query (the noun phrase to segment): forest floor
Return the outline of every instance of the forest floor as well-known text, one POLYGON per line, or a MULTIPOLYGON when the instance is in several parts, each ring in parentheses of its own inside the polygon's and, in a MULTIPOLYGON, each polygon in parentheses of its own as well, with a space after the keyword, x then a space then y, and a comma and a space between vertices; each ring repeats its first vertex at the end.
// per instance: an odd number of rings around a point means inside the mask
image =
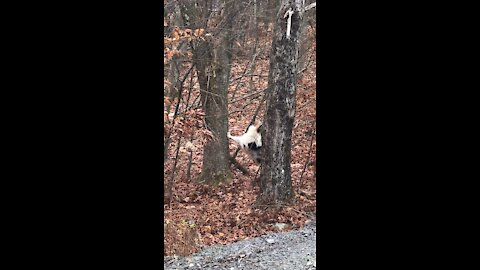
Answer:
MULTIPOLYGON (((316 167, 314 166, 316 157, 315 122, 316 105, 315 48, 312 48, 313 59, 299 77, 297 92, 297 102, 292 144, 292 182, 295 195, 294 204, 276 209, 261 209, 253 206, 259 189, 254 180, 258 167, 244 152, 240 151, 236 160, 249 171, 248 175, 244 174, 232 165, 233 182, 228 185, 222 185, 215 187, 197 183, 193 179, 201 173, 203 153, 201 136, 192 136, 191 140, 183 139, 180 143, 176 167, 173 172, 174 158, 168 158, 165 163, 165 172, 164 231, 164 255, 189 255, 198 251, 205 246, 230 244, 238 241, 250 239, 271 233, 298 230, 304 226, 306 222, 313 219, 313 215, 316 211, 316 167), (173 174, 174 178, 170 197, 170 188, 167 183, 173 174), (191 159, 190 174, 187 171, 191 149, 191 159)), ((240 135, 245 131, 262 99, 262 90, 266 89, 268 82, 269 58, 267 49, 256 56, 254 69, 244 76, 245 70, 251 59, 234 59, 231 74, 232 79, 229 89, 229 129, 232 135, 240 135)), ((168 157, 175 157, 178 140, 174 140, 169 148, 168 157)), ((192 79, 193 95, 199 95, 198 84, 192 79)), ((234 153, 238 146, 230 142, 230 153, 234 153)), ((257 119, 263 119, 263 110, 261 110, 257 119)))

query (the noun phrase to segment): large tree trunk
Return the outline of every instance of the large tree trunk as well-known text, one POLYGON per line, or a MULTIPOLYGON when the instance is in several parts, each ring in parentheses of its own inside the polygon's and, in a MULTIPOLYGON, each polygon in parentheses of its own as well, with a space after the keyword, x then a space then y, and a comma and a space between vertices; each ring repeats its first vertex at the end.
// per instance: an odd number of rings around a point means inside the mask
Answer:
MULTIPOLYGON (((228 117, 227 96, 229 81, 232 55, 231 54, 233 43, 233 35, 232 30, 234 11, 234 5, 235 1, 227 1, 223 13, 226 19, 222 20, 222 24, 218 26, 219 32, 198 42, 193 51, 193 61, 196 67, 201 91, 201 99, 205 113, 205 122, 207 127, 212 133, 215 138, 204 145, 203 165, 201 174, 198 181, 216 185, 222 182, 231 182, 232 176, 230 171, 227 133, 228 129, 228 117)), ((207 18, 210 17, 211 1, 205 1, 205 5, 202 10, 198 7, 184 5, 182 8, 187 17, 194 18, 198 22, 197 25, 191 25, 191 28, 198 28, 203 27, 207 18)))
POLYGON ((276 18, 270 60, 270 66, 268 88, 266 100, 266 109, 264 123, 266 133, 262 137, 264 144, 263 160, 260 181, 260 192, 257 198, 257 204, 274 204, 279 205, 289 203, 293 197, 293 193, 291 177, 291 143, 295 109, 296 81, 297 65, 299 50, 300 27, 302 19, 302 0, 282 0, 280 8, 276 18), (290 8, 292 12, 289 37, 287 37, 287 24, 289 16, 284 16, 290 8))

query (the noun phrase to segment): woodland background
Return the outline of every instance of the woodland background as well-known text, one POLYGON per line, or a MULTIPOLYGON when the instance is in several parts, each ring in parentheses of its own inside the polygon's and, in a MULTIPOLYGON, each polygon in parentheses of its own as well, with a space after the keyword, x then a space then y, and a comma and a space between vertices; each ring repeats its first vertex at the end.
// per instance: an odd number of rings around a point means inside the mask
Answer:
MULTIPOLYGON (((192 48, 196 42, 216 37, 216 32, 223 21, 229 19, 224 12, 226 1, 170 1, 164 1, 164 165, 164 255, 186 255, 197 251, 201 245, 225 244, 258 236, 273 231, 284 231, 299 228, 315 216, 316 208, 316 75, 316 10, 306 11, 302 22, 296 96, 296 107, 293 126, 291 166, 294 203, 282 207, 262 208, 254 203, 259 190, 256 180, 259 167, 242 151, 237 152, 237 146, 229 141, 229 151, 235 160, 231 166, 232 181, 215 185, 195 181, 202 174, 203 147, 213 136, 206 127, 197 67, 194 65, 192 48), (181 2, 196 5, 209 5, 208 21, 203 22, 204 27, 188 28, 182 15, 181 2)), ((258 119, 264 119, 264 98, 268 83, 274 25, 281 1, 237 0, 237 12, 233 25, 234 39, 231 50, 231 62, 228 83, 228 130, 234 135, 242 135, 256 113, 258 119)), ((305 5, 312 3, 306 0, 305 5)))

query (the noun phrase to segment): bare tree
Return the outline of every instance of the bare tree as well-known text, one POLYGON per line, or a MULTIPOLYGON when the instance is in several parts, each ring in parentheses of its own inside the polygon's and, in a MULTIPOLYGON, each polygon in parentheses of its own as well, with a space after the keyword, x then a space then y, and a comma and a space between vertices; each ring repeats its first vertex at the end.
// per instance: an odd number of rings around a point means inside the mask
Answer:
POLYGON ((293 191, 291 177, 291 144, 295 110, 297 74, 297 67, 303 10, 302 0, 282 0, 276 18, 270 60, 270 68, 264 122, 265 132, 263 136, 263 160, 260 179, 260 192, 257 198, 257 204, 280 204, 289 203, 293 197, 293 191))
POLYGON ((219 4, 210 0, 198 1, 183 0, 180 7, 186 27, 194 29, 206 29, 207 34, 204 39, 193 43, 193 62, 196 68, 201 91, 201 100, 205 114, 205 125, 212 133, 214 138, 204 145, 204 149, 202 173, 197 180, 201 182, 206 182, 212 184, 217 184, 221 182, 230 182, 232 178, 229 166, 229 158, 227 133, 228 129, 228 120, 227 93, 229 84, 233 42, 233 25, 235 14, 235 6, 237 1, 231 0, 225 1, 223 11, 218 13, 219 4))

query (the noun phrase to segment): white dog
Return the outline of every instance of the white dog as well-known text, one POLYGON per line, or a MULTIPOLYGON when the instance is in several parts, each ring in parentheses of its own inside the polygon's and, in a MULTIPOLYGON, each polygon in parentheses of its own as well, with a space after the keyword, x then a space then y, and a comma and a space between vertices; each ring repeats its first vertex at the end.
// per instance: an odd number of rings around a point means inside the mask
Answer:
POLYGON ((247 132, 240 136, 232 136, 229 131, 226 136, 233 140, 245 151, 258 163, 261 163, 261 156, 260 152, 262 145, 262 137, 260 131, 262 124, 258 122, 248 128, 247 132))

